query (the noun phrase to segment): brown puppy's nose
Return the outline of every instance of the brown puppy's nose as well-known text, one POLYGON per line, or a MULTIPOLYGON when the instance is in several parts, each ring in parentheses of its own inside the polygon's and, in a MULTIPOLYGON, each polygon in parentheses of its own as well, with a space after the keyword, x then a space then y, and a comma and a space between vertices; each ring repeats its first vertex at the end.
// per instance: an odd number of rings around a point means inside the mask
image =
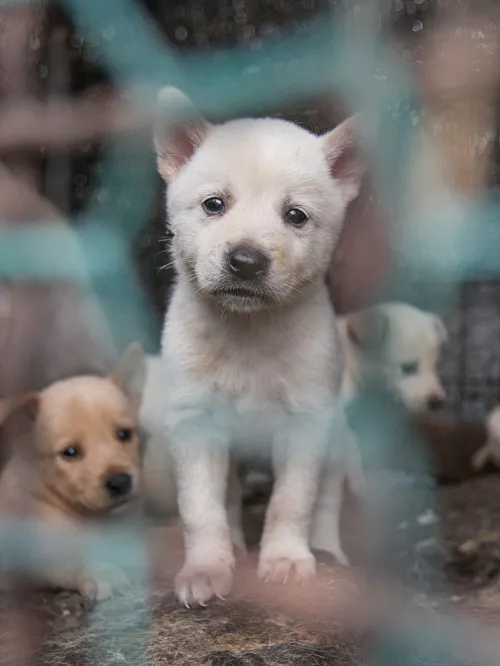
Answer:
POLYGON ((132 488, 132 479, 131 475, 124 473, 120 473, 111 475, 107 480, 105 485, 108 492, 111 497, 121 497, 129 494, 132 488))
POLYGON ((245 281, 252 280, 263 277, 267 271, 269 266, 269 259, 265 254, 249 245, 241 245, 232 249, 227 256, 227 264, 230 272, 237 277, 245 281))
POLYGON ((438 396, 431 396, 428 401, 427 405, 430 410, 435 411, 441 408, 444 404, 444 399, 438 396))

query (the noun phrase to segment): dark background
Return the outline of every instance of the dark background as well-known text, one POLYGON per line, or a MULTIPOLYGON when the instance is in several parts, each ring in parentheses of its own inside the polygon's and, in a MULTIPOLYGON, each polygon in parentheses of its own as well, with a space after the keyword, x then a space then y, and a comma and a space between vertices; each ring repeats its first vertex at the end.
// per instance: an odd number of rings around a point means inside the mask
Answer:
MULTIPOLYGON (((165 40, 181 52, 222 47, 236 44, 257 50, 267 37, 299 32, 304 23, 326 11, 333 12, 343 7, 340 2, 321 0, 193 0, 187 1, 137 0, 158 26, 165 40)), ((461 291, 456 310, 450 313, 451 341, 442 363, 443 377, 449 393, 448 410, 456 416, 477 421, 500 399, 500 287, 495 283, 465 285, 461 291)), ((114 86, 103 67, 94 45, 86 43, 61 6, 50 4, 48 11, 34 10, 29 20, 40 20, 41 28, 34 27, 38 36, 37 47, 29 59, 33 69, 25 86, 30 94, 42 99, 79 94, 100 85, 114 86)), ((105 198, 106 193, 98 176, 104 147, 101 142, 90 142, 75 149, 53 152, 44 149, 1 156, 9 166, 21 167, 33 185, 58 207, 75 225, 96 193, 105 198)), ((379 4, 386 14, 381 13, 380 30, 384 31, 386 39, 415 70, 416 76, 425 57, 425 37, 439 15, 454 14, 458 8, 463 16, 476 14, 483 3, 398 0, 379 4)), ((137 237, 133 241, 136 269, 156 317, 159 332, 173 276, 171 269, 162 269, 168 262, 168 230, 163 207, 164 187, 157 176, 156 197, 137 237)), ((261 109, 261 114, 277 114, 304 124, 315 131, 326 131, 344 118, 345 112, 341 100, 323 97, 305 100, 294 107, 261 109)), ((349 229, 357 226, 361 234, 377 215, 370 194, 348 214, 349 229)), ((340 312, 364 305, 344 284, 333 288, 335 304, 340 312)), ((498 184, 500 163, 499 144, 496 131, 488 179, 491 185, 498 184)), ((4 101, 16 96, 16 84, 0 81, 3 85, 2 97, 4 101)), ((129 178, 133 183, 135 165, 132 158, 127 166, 129 178)), ((346 8, 353 11, 356 7, 354 0, 347 0, 346 8)), ((359 271, 369 270, 363 264, 359 271)))

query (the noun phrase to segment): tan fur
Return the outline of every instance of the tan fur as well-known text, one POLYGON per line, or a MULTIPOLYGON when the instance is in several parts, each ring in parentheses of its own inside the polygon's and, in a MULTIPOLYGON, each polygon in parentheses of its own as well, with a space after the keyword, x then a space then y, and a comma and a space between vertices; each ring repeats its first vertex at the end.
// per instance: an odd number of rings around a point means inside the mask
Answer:
MULTIPOLYGON (((80 376, 54 383, 40 393, 4 401, 0 405, 0 425, 9 444, 10 458, 0 479, 0 520, 31 518, 53 527, 79 531, 137 508, 141 485, 141 446, 138 427, 138 410, 144 377, 142 352, 135 345, 125 353, 114 374, 107 378, 80 376), (112 496, 105 485, 115 474, 128 474, 132 481, 131 491, 122 496, 112 496), (71 447, 78 450, 80 455, 70 459, 63 453, 71 447), (118 432, 131 430, 129 441, 121 441, 118 432)), ((86 594, 91 590, 102 596, 99 584, 77 567, 69 567, 69 572, 52 572, 48 582, 54 585, 75 588, 86 594)), ((104 582, 104 589, 110 591, 108 583, 104 582)))

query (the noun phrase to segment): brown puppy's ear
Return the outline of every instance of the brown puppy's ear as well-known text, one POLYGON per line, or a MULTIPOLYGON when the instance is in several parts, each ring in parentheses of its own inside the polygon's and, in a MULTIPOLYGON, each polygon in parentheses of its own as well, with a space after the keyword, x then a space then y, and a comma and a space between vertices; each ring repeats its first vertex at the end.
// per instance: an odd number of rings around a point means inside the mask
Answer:
POLYGON ((212 126, 202 118, 188 98, 175 88, 167 87, 159 92, 159 117, 155 124, 154 133, 154 141, 157 157, 158 170, 163 179, 168 182, 175 178, 181 168, 190 160, 194 153, 204 140, 212 126))
POLYGON ((0 474, 13 454, 19 455, 30 454, 32 450, 34 426, 39 411, 40 399, 39 394, 27 394, 0 400, 0 474))
POLYGON ((131 344, 122 355, 115 370, 112 374, 109 379, 122 390, 137 409, 138 409, 141 403, 146 377, 146 371, 145 354, 140 344, 136 342, 131 344))
POLYGON ((345 207, 358 195, 366 167, 360 150, 362 119, 361 114, 356 114, 343 122, 334 129, 321 137, 324 153, 330 169, 331 176, 338 184, 342 195, 343 203, 345 207))
POLYGON ((32 422, 36 420, 39 410, 40 398, 39 394, 33 393, 17 396, 0 400, 0 427, 12 416, 15 414, 21 413, 25 416, 32 422))
POLYGON ((383 346, 389 334, 389 318, 383 311, 375 306, 347 316, 347 330, 349 338, 356 346, 365 351, 373 351, 380 350, 383 346))

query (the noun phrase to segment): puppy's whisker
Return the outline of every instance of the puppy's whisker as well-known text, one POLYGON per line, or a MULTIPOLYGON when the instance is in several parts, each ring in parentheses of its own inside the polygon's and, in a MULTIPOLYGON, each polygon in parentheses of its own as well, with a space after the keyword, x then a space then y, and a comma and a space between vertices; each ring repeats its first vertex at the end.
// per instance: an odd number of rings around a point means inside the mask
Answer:
POLYGON ((174 262, 169 262, 157 268, 157 272, 159 273, 159 272, 170 269, 171 268, 175 266, 174 262))

